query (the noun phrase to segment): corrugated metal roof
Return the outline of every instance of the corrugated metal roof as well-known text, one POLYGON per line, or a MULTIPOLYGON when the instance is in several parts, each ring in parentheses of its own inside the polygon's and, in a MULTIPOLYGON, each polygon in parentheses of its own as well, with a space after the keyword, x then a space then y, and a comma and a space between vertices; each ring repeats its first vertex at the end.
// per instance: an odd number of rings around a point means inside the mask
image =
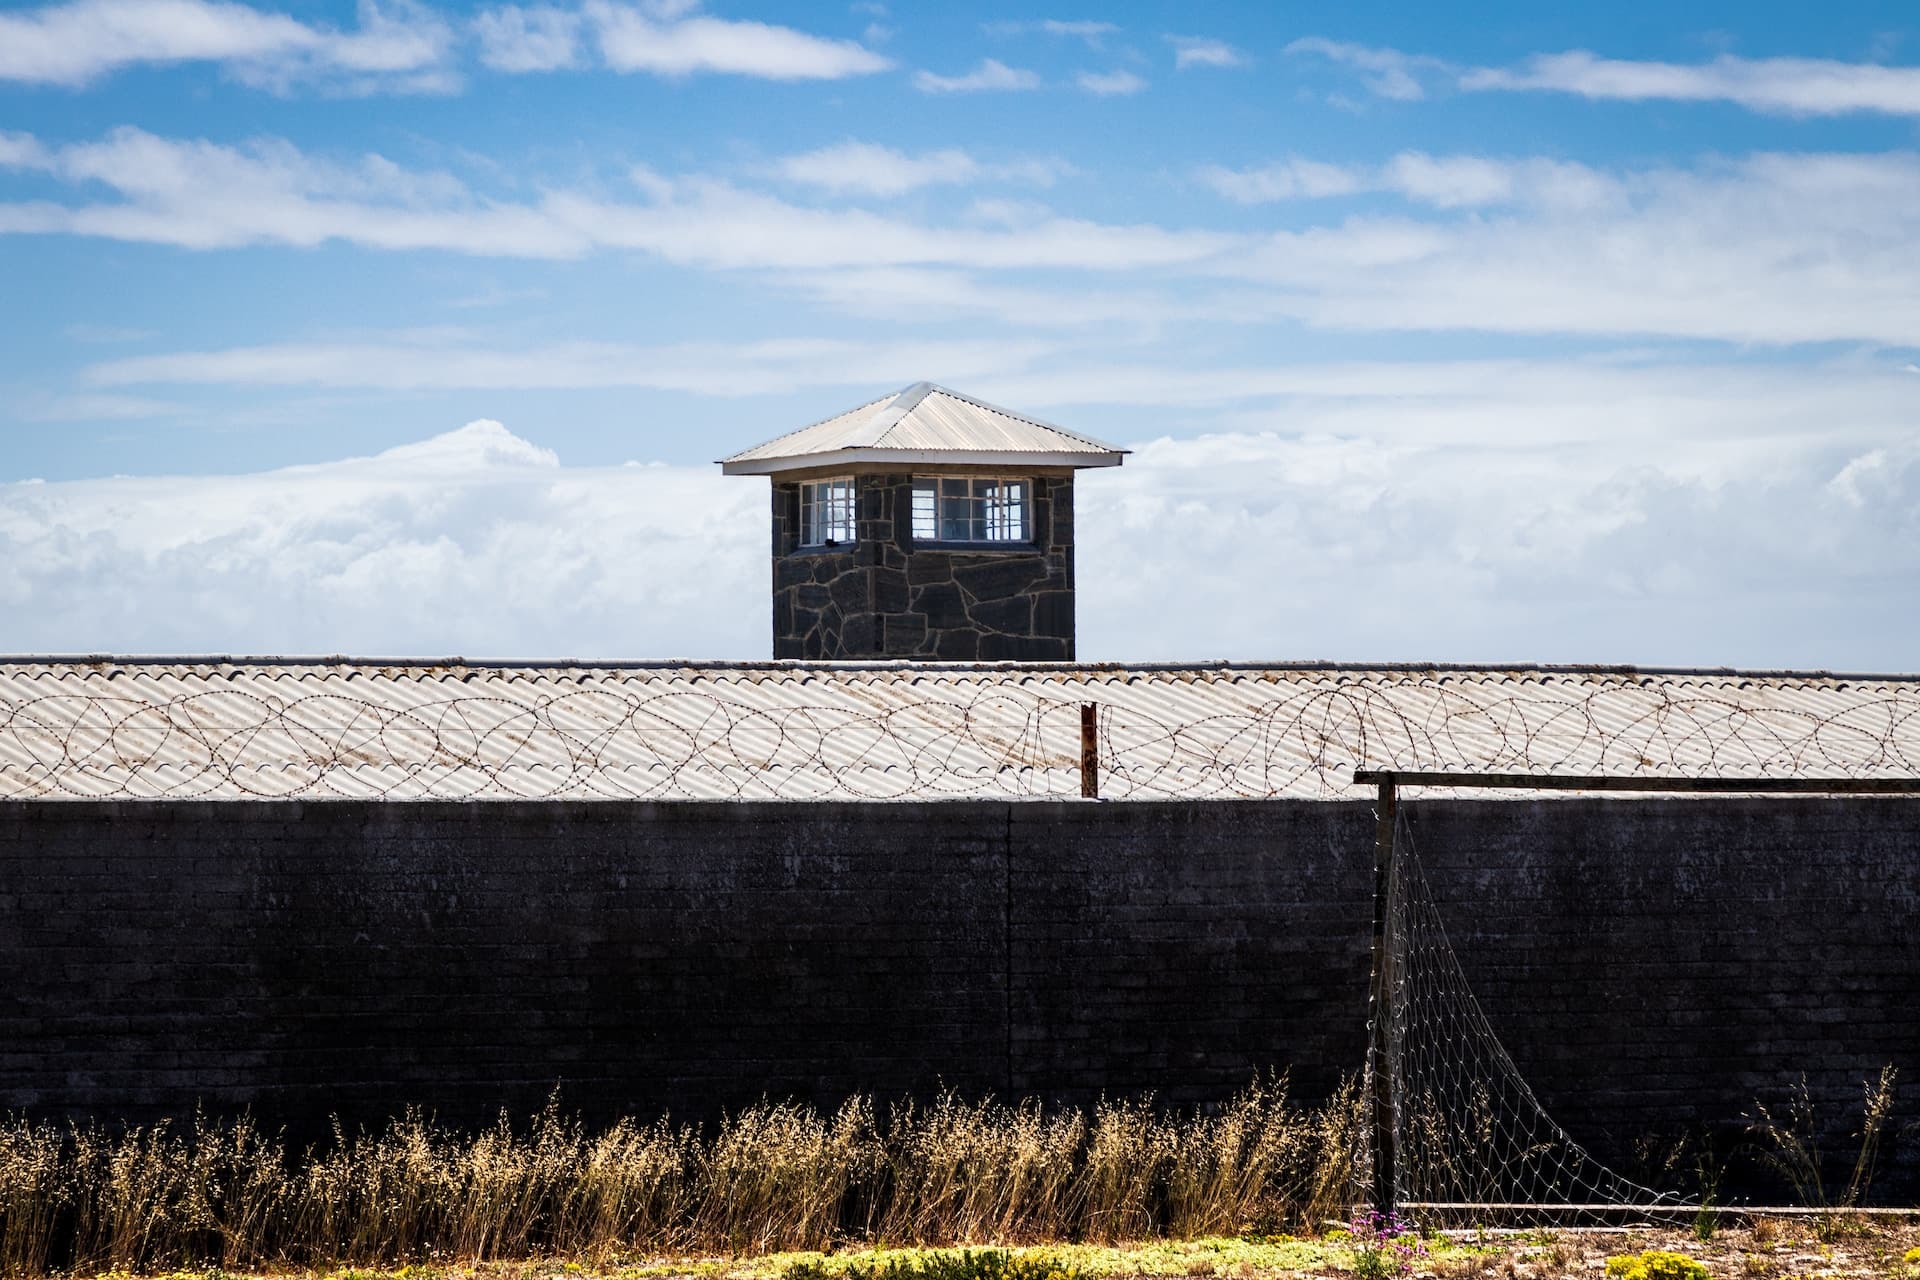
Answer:
POLYGON ((0 658, 0 798, 793 799, 1057 798, 1078 796, 1079 705, 1099 704, 1102 796, 1116 798, 1354 797, 1353 768, 1741 777, 1920 777, 1920 677, 1556 667, 806 663, 501 664, 375 660, 0 658))
POLYGON ((1117 465, 1127 451, 1083 435, 987 403, 930 383, 922 382, 721 460, 728 469, 769 470, 782 463, 792 466, 830 465, 846 454, 881 453, 1041 456, 1078 466, 1117 465))

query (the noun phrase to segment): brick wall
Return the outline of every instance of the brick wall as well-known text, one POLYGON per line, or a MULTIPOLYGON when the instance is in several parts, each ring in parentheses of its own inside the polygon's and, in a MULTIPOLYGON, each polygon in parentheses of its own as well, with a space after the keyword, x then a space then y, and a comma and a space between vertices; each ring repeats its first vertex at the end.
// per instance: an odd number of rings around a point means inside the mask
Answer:
MULTIPOLYGON (((243 1106, 303 1129, 331 1113, 376 1120, 413 1101, 458 1124, 535 1108, 553 1086, 588 1115, 705 1115, 770 1094, 833 1102, 849 1091, 1031 1094, 1075 1100, 1149 1090, 1178 1103, 1221 1098, 1265 1066, 1292 1067, 1298 1093, 1317 1097, 1360 1061, 1364 1041, 1372 824, 1366 804, 1297 802, 1177 804, 79 803, 4 802, 0 817, 0 1109, 134 1119, 243 1106)), ((1733 1118, 1804 1073, 1836 1124, 1857 1107, 1861 1078, 1889 1061, 1904 1068, 1903 1116, 1920 1106, 1920 803, 1894 799, 1642 800, 1411 802, 1412 831, 1462 962, 1495 1026, 1551 1111, 1600 1154, 1622 1154, 1634 1136, 1733 1118)))

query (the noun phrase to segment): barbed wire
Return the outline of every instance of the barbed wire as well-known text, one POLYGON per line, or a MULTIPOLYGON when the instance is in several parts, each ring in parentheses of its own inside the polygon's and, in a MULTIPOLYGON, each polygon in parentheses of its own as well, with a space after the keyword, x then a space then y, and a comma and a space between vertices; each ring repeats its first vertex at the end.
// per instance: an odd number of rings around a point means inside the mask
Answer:
POLYGON ((0 798, 813 799, 1064 798, 1080 794, 1080 705, 1097 703, 1100 795, 1110 799, 1347 797, 1354 767, 1733 777, 1920 776, 1920 682, 1640 677, 1225 668, 999 673, 906 668, 715 675, 673 668, 564 672, 515 669, 429 677, 329 668, 239 668, 107 675, 92 667, 0 667, 0 798))

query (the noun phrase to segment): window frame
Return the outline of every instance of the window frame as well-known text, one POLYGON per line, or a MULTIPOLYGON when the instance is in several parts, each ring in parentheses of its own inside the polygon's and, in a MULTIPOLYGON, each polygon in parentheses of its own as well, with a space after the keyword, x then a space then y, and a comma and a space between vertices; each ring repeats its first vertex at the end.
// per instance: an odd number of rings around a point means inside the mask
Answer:
POLYGON ((990 549, 1032 546, 1035 539, 1035 503, 1039 484, 1033 476, 998 473, 939 473, 911 475, 909 487, 909 534, 913 545, 968 549, 990 549), (976 506, 994 500, 977 489, 981 484, 1019 488, 1017 499, 1010 504, 1019 523, 1012 537, 973 537, 970 532, 976 527, 992 530, 995 518, 992 510, 976 506), (943 537, 948 519, 941 509, 949 496, 956 496, 968 505, 969 537, 943 537), (926 514, 933 536, 923 536, 921 494, 931 490, 932 510, 926 514), (964 495, 949 495, 945 488, 956 481, 967 486, 964 495))
POLYGON ((848 475, 798 481, 796 545, 800 550, 824 550, 855 545, 858 541, 858 491, 855 477, 848 475), (838 487, 844 487, 844 502, 832 492, 838 487), (847 534, 844 538, 834 535, 840 532, 847 534))

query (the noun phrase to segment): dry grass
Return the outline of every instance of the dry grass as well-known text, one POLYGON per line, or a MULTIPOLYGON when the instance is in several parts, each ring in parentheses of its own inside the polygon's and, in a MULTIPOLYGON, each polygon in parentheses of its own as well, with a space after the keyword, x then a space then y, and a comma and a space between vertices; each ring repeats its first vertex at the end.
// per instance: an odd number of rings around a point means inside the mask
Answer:
POLYGON ((711 1134, 675 1125, 622 1123, 596 1134, 551 1106, 521 1130, 503 1121, 478 1137, 449 1131, 411 1113, 377 1134, 344 1135, 299 1157, 245 1119, 113 1132, 12 1119, 0 1126, 0 1276, 27 1277, 59 1272, 150 1272, 183 1267, 246 1269, 568 1257, 597 1268, 640 1254, 715 1252, 737 1257, 877 1240, 924 1246, 971 1242, 1095 1241, 1275 1231, 1339 1213, 1346 1194, 1359 1098, 1349 1087, 1325 1109, 1294 1106, 1281 1079, 1258 1081, 1215 1112, 1168 1113, 1143 1103, 1104 1103, 1088 1111, 1047 1112, 1036 1103, 967 1102, 953 1095, 879 1112, 868 1099, 853 1099, 831 1115, 803 1106, 764 1103, 724 1122, 711 1134))

